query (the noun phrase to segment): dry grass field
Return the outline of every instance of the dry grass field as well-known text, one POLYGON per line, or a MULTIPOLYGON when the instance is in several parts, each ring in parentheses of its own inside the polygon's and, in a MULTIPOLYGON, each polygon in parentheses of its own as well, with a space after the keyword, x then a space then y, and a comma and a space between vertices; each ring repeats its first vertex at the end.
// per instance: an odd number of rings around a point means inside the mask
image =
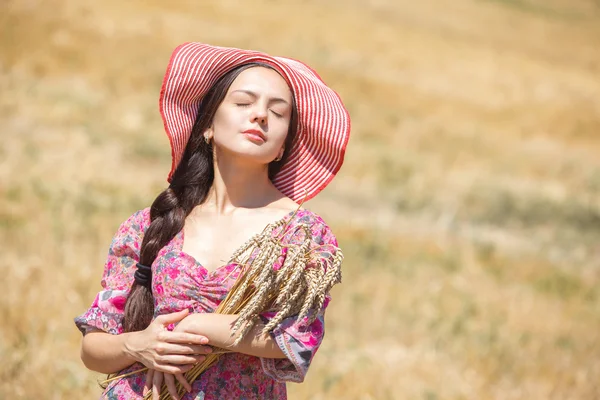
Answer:
POLYGON ((343 284, 335 288, 327 319, 327 336, 304 384, 288 386, 291 399, 552 400, 600 400, 600 0, 406 0, 156 1, 1 0, 0 11, 0 399, 97 399, 99 375, 87 371, 79 360, 80 335, 71 320, 89 306, 98 287, 106 251, 118 224, 139 208, 147 206, 164 186, 171 155, 158 111, 158 92, 171 50, 185 40, 262 50, 307 61, 342 95, 354 120, 345 166, 331 186, 307 205, 331 225, 346 255, 343 284))

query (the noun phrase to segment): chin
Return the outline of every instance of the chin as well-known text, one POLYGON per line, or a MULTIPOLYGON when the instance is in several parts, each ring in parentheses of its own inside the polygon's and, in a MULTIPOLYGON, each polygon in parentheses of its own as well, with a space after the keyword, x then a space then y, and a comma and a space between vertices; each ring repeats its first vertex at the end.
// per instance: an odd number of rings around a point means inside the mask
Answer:
POLYGON ((262 151, 255 151, 259 149, 249 149, 228 149, 227 153, 233 157, 238 159, 247 161, 258 164, 269 164, 276 156, 267 155, 262 151))

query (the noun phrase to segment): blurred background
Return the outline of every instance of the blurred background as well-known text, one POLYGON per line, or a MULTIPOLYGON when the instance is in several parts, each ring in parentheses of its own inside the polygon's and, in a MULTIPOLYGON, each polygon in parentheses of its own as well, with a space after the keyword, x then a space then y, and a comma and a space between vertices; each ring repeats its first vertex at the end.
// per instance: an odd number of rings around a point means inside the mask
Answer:
POLYGON ((98 398, 100 375, 87 371, 79 359, 80 336, 71 319, 88 308, 98 289, 108 245, 119 224, 135 211, 149 205, 165 185, 171 155, 158 110, 159 90, 171 51, 180 43, 192 41, 260 50, 306 61, 341 95, 352 115, 353 129, 344 166, 332 184, 306 206, 321 215, 334 230, 346 255, 343 283, 335 288, 327 317, 327 335, 304 384, 288 384, 290 399, 600 399, 600 0, 437 0, 169 1, 0 0, 0 399, 65 399, 98 398))

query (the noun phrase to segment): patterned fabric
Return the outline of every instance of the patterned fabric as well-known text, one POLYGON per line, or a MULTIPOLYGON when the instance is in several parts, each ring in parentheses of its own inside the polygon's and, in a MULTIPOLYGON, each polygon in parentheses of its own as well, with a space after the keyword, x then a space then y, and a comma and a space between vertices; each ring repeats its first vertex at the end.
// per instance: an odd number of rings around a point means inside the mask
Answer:
MULTIPOLYGON (((286 381, 303 382, 310 364, 324 337, 324 312, 329 302, 328 297, 313 323, 309 324, 306 318, 298 323, 293 316, 283 321, 273 331, 272 336, 288 359, 270 359, 254 357, 239 353, 225 354, 193 383, 193 392, 184 394, 183 399, 286 399, 286 381)), ((153 279, 152 286, 155 302, 155 317, 187 308, 192 312, 201 313, 213 312, 231 288, 238 274, 234 264, 224 265, 210 273, 191 256, 183 252, 183 229, 159 253, 153 265, 153 279)), ((123 333, 122 323, 124 307, 133 279, 144 231, 150 224, 149 208, 137 212, 123 223, 114 237, 109 252, 101 283, 103 289, 97 295, 90 308, 75 319, 76 326, 85 334, 87 330, 97 329, 113 334, 123 333)), ((309 210, 301 210, 294 216, 290 212, 285 218, 293 218, 286 228, 285 232, 275 231, 274 235, 283 233, 283 243, 296 244, 302 240, 304 233, 297 228, 300 223, 311 227, 315 247, 326 243, 337 247, 337 241, 329 228, 319 216, 309 210)), ((145 381, 145 373, 140 373, 110 383, 102 395, 101 399, 140 399, 145 381)), ((142 368, 142 364, 137 363, 118 373, 122 374, 142 368)), ((275 313, 264 313, 261 317, 266 323, 275 313)), ((285 257, 283 253, 277 263, 281 265, 285 257)))

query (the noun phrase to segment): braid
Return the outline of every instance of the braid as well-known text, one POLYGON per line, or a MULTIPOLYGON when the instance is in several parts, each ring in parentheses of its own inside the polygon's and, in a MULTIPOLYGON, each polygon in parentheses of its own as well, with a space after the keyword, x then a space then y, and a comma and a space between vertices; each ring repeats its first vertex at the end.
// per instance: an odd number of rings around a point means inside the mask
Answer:
MULTIPOLYGON (((186 208, 182 206, 176 191, 169 187, 160 194, 152 204, 150 212, 151 223, 144 235, 140 252, 140 264, 151 266, 160 250, 179 232, 183 229, 186 218, 193 208, 186 208)), ((134 282, 125 307, 125 315, 123 323, 124 331, 129 332, 143 330, 151 323, 154 313, 154 301, 150 284, 146 286, 134 282)))
MULTIPOLYGON (((212 147, 204 142, 202 133, 206 128, 207 122, 203 114, 199 113, 181 161, 174 173, 170 186, 158 195, 152 204, 150 210, 150 225, 144 234, 140 251, 140 264, 151 266, 155 260, 160 250, 174 238, 184 227, 186 217, 190 214, 196 205, 201 204, 205 201, 214 179, 214 172, 212 147)), ((154 301, 151 280, 148 285, 141 285, 134 281, 126 302, 123 324, 124 332, 130 332, 143 330, 150 324, 154 316, 154 301)))

